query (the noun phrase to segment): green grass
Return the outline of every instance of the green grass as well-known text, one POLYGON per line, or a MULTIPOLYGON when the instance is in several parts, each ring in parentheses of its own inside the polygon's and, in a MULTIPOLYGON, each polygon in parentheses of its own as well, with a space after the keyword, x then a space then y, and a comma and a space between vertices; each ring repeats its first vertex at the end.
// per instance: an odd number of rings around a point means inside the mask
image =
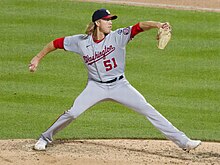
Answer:
MULTIPOLYGON (((40 64, 37 73, 30 73, 27 66, 32 57, 38 53, 48 42, 58 37, 83 33, 86 25, 90 21, 91 13, 98 8, 105 7, 118 15, 119 19, 114 21, 114 29, 135 24, 139 21, 152 20, 164 22, 169 21, 173 27, 173 38, 165 50, 157 50, 156 45, 156 29, 138 35, 127 47, 127 54, 126 77, 134 87, 140 91, 147 100, 151 104, 178 128, 184 132, 192 138, 213 141, 220 141, 220 82, 220 60, 219 56, 220 52, 220 30, 217 26, 220 20, 219 13, 188 11, 182 11, 118 5, 87 3, 83 3, 65 0, 61 1, 25 0, 18 1, 14 0, 1 0, 0 5, 0 32, 1 36, 0 75, 0 139, 17 138, 36 138, 64 111, 70 108, 75 98, 79 95, 86 85, 87 74, 82 61, 77 55, 59 50, 48 55, 40 64)), ((119 104, 108 102, 97 105, 88 110, 62 131, 57 134, 54 138, 153 138, 160 139, 165 137, 157 130, 142 116, 119 104)))

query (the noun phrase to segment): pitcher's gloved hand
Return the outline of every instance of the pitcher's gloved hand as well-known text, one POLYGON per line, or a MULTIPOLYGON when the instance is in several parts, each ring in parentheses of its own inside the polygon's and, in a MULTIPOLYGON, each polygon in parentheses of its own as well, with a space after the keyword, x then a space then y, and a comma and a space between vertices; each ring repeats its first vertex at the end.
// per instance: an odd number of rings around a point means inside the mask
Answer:
POLYGON ((161 28, 159 28, 157 36, 158 43, 157 47, 160 49, 164 49, 167 45, 170 40, 172 35, 171 34, 172 29, 169 23, 167 22, 163 24, 161 28))

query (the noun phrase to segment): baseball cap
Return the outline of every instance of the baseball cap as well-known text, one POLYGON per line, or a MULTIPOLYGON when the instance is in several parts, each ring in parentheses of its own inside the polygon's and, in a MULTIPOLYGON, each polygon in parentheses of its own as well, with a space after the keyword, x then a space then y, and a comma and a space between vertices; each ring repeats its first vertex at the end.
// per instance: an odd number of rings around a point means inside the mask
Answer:
POLYGON ((101 8, 103 9, 99 9, 94 12, 92 16, 92 21, 94 22, 100 19, 109 19, 113 20, 117 18, 117 16, 115 15, 111 15, 109 11, 107 9, 101 8))

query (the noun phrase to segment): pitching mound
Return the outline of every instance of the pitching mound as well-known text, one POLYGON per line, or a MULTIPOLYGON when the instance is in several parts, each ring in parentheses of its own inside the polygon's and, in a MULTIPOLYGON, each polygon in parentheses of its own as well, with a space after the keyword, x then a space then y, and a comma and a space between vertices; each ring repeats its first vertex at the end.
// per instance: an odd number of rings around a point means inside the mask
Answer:
POLYGON ((208 165, 206 164, 215 165, 220 164, 220 143, 212 143, 204 142, 195 150, 191 151, 188 153, 183 151, 170 141, 152 140, 82 140, 54 141, 54 143, 48 146, 46 151, 37 151, 33 150, 33 146, 37 140, 30 140, 0 140, 0 165, 33 165, 37 164, 44 165, 70 165, 74 164, 81 165, 128 165, 157 164, 159 165, 164 164, 179 164, 202 165, 208 165))

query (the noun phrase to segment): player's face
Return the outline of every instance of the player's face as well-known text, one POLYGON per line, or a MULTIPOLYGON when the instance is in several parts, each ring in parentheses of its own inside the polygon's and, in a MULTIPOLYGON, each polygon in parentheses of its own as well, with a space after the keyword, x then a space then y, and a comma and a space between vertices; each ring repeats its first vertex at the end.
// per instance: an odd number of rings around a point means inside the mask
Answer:
POLYGON ((100 26, 99 27, 100 31, 104 33, 105 34, 109 34, 111 31, 112 27, 112 23, 111 19, 100 19, 100 26))

